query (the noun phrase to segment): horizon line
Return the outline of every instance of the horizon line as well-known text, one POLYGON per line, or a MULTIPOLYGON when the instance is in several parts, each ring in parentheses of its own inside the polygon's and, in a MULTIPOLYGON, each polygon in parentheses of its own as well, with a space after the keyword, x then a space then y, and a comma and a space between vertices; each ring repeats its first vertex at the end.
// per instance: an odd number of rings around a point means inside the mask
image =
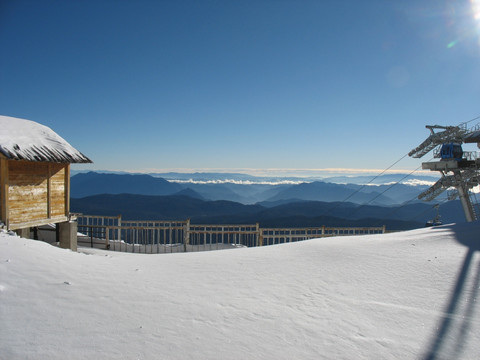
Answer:
POLYGON ((304 168, 300 169, 290 168, 269 168, 265 169, 249 168, 146 168, 142 169, 126 169, 122 170, 114 169, 88 169, 91 171, 107 171, 116 172, 139 173, 149 174, 176 173, 186 174, 193 173, 220 173, 225 174, 232 173, 255 176, 263 176, 270 177, 274 176, 281 177, 310 177, 342 175, 369 175, 400 174, 419 173, 423 175, 433 175, 430 170, 419 170, 415 171, 411 169, 391 169, 387 170, 381 169, 355 168, 304 168))

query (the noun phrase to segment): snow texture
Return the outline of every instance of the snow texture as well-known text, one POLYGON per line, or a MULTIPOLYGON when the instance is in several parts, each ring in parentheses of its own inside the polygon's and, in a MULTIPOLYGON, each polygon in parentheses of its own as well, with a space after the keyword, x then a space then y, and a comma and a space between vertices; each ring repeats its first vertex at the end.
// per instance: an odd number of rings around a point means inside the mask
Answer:
POLYGON ((33 121, 0 115, 0 151, 7 159, 16 160, 41 161, 67 163, 91 163, 92 161, 73 147, 51 129, 33 121))
POLYGON ((78 253, 4 233, 0 233, 0 359, 352 359, 478 359, 480 352, 480 305, 478 300, 480 281, 480 222, 388 234, 317 239, 281 245, 208 252, 159 255, 117 253, 84 248, 78 253))

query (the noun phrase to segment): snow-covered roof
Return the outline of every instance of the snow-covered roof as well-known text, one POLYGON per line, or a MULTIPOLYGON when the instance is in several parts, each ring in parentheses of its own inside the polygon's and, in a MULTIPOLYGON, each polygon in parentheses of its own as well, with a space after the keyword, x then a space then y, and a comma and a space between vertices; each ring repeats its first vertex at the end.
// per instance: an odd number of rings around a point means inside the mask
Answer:
POLYGON ((4 155, 7 159, 16 160, 41 161, 67 163, 91 163, 91 160, 73 147, 66 141, 52 130, 50 128, 33 121, 0 115, 0 153, 4 155))

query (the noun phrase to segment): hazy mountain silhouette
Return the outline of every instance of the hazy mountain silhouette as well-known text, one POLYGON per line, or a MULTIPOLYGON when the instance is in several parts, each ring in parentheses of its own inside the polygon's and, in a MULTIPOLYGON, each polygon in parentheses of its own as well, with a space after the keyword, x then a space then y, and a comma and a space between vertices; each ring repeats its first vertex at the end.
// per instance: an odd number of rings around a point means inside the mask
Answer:
POLYGON ((348 201, 356 203, 365 203, 373 200, 379 204, 391 204, 395 202, 392 199, 378 192, 372 191, 367 193, 361 192, 354 193, 358 189, 358 185, 348 185, 320 182, 307 183, 292 186, 278 193, 274 196, 268 199, 267 201, 273 201, 293 199, 298 200, 322 201, 327 202, 338 201, 346 199, 349 197, 348 201))
MULTIPOLYGON (((115 194, 126 193, 148 195, 172 195, 188 188, 194 191, 202 198, 208 200, 225 200, 249 204, 264 202, 267 207, 275 204, 305 200, 310 201, 341 201, 346 200, 359 204, 369 203, 379 205, 401 204, 414 198, 428 186, 411 186, 402 184, 390 185, 363 186, 356 184, 338 184, 318 181, 309 183, 272 185, 267 183, 251 183, 247 184, 232 182, 184 183, 169 182, 162 178, 149 175, 135 174, 118 174, 89 172, 87 173, 79 173, 71 177, 71 196, 76 198, 99 194, 115 194)), ((192 194, 193 197, 199 197, 192 194)))
POLYGON ((204 198, 198 193, 190 188, 185 188, 178 192, 173 194, 173 196, 187 196, 192 198, 204 200, 204 198))
POLYGON ((240 215, 251 214, 259 212, 263 207, 256 205, 245 205, 234 202, 221 200, 219 201, 206 201, 186 196, 159 196, 128 194, 101 194, 77 199, 71 198, 71 206, 72 212, 78 212, 86 214, 114 216, 120 214, 126 219, 137 220, 184 220, 188 218, 198 218, 215 215, 240 215))
POLYGON ((99 194, 119 194, 124 193, 150 195, 170 195, 180 191, 185 188, 178 184, 169 182, 161 178, 156 178, 148 175, 107 174, 92 172, 76 174, 71 179, 71 196, 76 198, 99 194))
MULTIPOLYGON (((360 205, 351 203, 307 201, 284 204, 268 208, 260 205, 246 205, 229 201, 207 201, 187 196, 154 196, 127 194, 103 194, 77 199, 71 198, 71 208, 73 212, 96 215, 116 215, 121 214, 125 219, 138 220, 184 220, 190 217, 193 223, 216 223, 220 224, 233 223, 260 223, 264 226, 294 227, 317 226, 378 226, 385 225, 391 230, 401 230, 422 227, 427 220, 433 219, 436 213, 432 205, 418 202, 402 206, 395 206, 389 207, 369 205, 360 205)), ((440 211, 444 223, 464 222, 462 209, 458 201, 453 201, 442 205, 440 211)))

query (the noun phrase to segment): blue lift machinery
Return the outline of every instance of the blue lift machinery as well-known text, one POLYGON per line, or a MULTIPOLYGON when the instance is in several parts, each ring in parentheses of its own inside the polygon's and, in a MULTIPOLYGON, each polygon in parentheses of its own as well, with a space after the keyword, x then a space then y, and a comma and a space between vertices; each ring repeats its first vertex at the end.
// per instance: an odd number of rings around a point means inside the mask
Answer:
POLYGON ((446 190, 450 188, 455 188, 455 190, 449 193, 449 200, 459 198, 463 208, 467 222, 478 220, 471 200, 469 191, 480 184, 480 159, 476 151, 463 151, 462 144, 467 143, 476 143, 480 149, 480 130, 478 125, 472 129, 467 129, 466 124, 458 126, 427 125, 426 128, 430 130, 431 134, 424 142, 414 149, 410 151, 408 155, 414 158, 421 158, 433 149, 435 158, 441 159, 438 161, 426 162, 422 163, 422 169, 441 172, 441 178, 433 185, 428 189, 417 197, 426 201, 431 201, 446 190))

